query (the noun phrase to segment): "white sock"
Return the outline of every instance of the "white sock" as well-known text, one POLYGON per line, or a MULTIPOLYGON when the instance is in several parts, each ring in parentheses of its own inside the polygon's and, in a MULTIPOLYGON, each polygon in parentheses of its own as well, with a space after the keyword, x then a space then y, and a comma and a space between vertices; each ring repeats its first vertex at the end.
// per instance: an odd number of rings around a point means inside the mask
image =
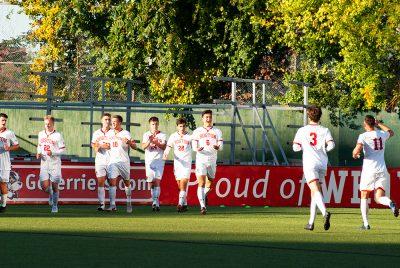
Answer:
POLYGON ((105 204, 105 189, 104 187, 100 187, 99 185, 98 190, 98 199, 100 204, 103 205, 105 204))
POLYGON ((197 195, 201 208, 205 207, 205 199, 204 201, 205 197, 204 188, 202 187, 198 187, 197 190, 197 195))
POLYGON ((313 198, 318 208, 321 212, 324 217, 326 214, 326 207, 324 202, 323 201, 322 195, 321 192, 317 191, 316 191, 313 196, 312 198, 313 198))
POLYGON ((116 195, 116 186, 111 186, 110 185, 109 190, 110 206, 116 206, 116 201, 115 203, 116 195))
POLYGON ((211 187, 206 187, 205 186, 204 191, 205 196, 207 196, 208 192, 209 194, 210 188, 211 187))
POLYGON ((151 193, 152 201, 153 199, 152 205, 156 205, 155 193, 155 189, 154 188, 156 187, 152 187, 151 189, 151 193))
POLYGON ((2 205, 1 203, 2 207, 6 207, 7 202, 8 194, 2 194, 2 205))
POLYGON ((55 192, 53 192, 52 196, 53 206, 57 206, 58 204, 59 195, 59 191, 55 192))
POLYGON ((388 197, 384 196, 382 197, 381 197, 377 200, 379 204, 390 207, 390 203, 392 202, 388 197))
POLYGON ((186 198, 185 198, 186 196, 186 192, 184 191, 180 191, 179 194, 179 205, 183 206, 186 198))
POLYGON ((369 225, 368 220, 368 199, 361 199, 360 203, 360 207, 363 221, 364 226, 368 226, 369 225))
POLYGON ((314 224, 314 223, 316 216, 316 210, 317 206, 315 200, 314 202, 314 198, 311 198, 310 209, 310 214, 309 225, 314 224))
POLYGON ((161 190, 161 188, 159 187, 154 187, 155 192, 155 196, 156 206, 159 206, 159 198, 161 190))
POLYGON ((127 199, 127 205, 131 205, 131 187, 129 186, 125 186, 125 191, 127 199))

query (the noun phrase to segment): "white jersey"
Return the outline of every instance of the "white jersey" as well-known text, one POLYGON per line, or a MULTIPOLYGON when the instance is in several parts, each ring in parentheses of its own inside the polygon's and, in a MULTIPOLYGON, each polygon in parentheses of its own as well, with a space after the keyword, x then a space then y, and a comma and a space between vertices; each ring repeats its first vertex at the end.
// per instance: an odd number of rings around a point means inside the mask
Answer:
POLYGON ((192 159, 192 149, 191 142, 192 144, 192 139, 191 135, 187 133, 181 136, 178 132, 176 132, 172 134, 168 140, 167 145, 168 146, 174 149, 174 161, 177 161, 187 163, 191 163, 192 159))
POLYGON ((377 173, 386 171, 386 166, 384 158, 385 143, 390 136, 390 133, 382 130, 376 130, 372 131, 368 131, 360 134, 358 138, 357 143, 363 145, 364 160, 363 161, 363 172, 368 172, 377 173))
POLYGON ((326 146, 327 142, 333 141, 332 135, 328 128, 322 126, 317 124, 310 124, 299 128, 295 136, 293 143, 300 145, 302 149, 303 153, 302 157, 303 161, 303 169, 313 169, 315 168, 326 169, 328 161, 326 146))
MULTIPOLYGON (((106 143, 110 143, 107 136, 107 132, 103 132, 103 130, 101 129, 99 129, 95 131, 92 136, 92 144, 99 143, 97 144, 102 145, 106 143)), ((107 165, 109 160, 109 150, 99 148, 97 154, 96 152, 95 164, 98 165, 107 165)), ((108 130, 111 131, 113 130, 108 130)))
POLYGON ((65 144, 63 138, 61 134, 55 130, 52 132, 48 133, 44 130, 39 132, 38 137, 38 142, 37 153, 42 155, 41 160, 41 168, 50 169, 57 169, 61 168, 61 154, 63 154, 65 150, 65 144), (49 155, 50 153, 51 151, 51 155, 49 155))
POLYGON ((124 142, 123 141, 124 138, 128 140, 131 140, 131 136, 129 132, 125 130, 122 130, 118 132, 112 129, 111 130, 107 132, 106 136, 108 139, 110 143, 109 157, 110 157, 109 163, 116 163, 121 162, 130 163, 129 152, 128 154, 129 145, 124 142))
POLYGON ((203 147, 203 150, 197 152, 196 157, 196 162, 199 161, 203 163, 215 163, 217 160, 217 154, 218 150, 217 150, 212 146, 216 145, 220 145, 220 149, 222 149, 223 142, 222 133, 219 129, 212 127, 208 129, 204 127, 199 127, 194 131, 192 136, 193 142, 197 142, 197 148, 203 147))
MULTIPOLYGON (((163 150, 157 146, 153 143, 149 143, 151 144, 145 149, 145 163, 148 164, 156 160, 162 160, 164 150, 163 150)), ((153 139, 157 139, 159 143, 166 144, 167 136, 167 135, 159 131, 153 135, 149 130, 148 132, 144 133, 142 143, 146 143, 148 142, 150 137, 153 136, 153 139)))
POLYGON ((4 145, 10 146, 19 144, 14 132, 10 130, 6 129, 4 129, 4 130, 0 132, 0 170, 11 170, 11 167, 10 152, 4 149, 4 145))

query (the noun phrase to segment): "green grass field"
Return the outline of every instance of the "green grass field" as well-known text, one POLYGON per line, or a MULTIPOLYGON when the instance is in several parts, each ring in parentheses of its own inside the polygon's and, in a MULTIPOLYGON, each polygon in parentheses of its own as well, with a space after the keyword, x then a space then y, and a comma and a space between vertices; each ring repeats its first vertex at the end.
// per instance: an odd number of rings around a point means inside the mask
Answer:
POLYGON ((126 214, 123 206, 115 213, 103 213, 95 211, 96 206, 61 206, 58 215, 51 215, 48 206, 9 206, 7 212, 0 215, 1 267, 108 267, 112 266, 127 267, 179 267, 183 266, 196 267, 264 267, 268 266, 283 267, 328 267, 332 266, 351 267, 398 267, 400 260, 400 220, 393 217, 389 210, 370 209, 370 231, 360 231, 361 217, 358 209, 332 209, 332 228, 328 231, 323 231, 322 216, 317 218, 315 231, 302 230, 308 219, 308 208, 224 208, 210 207, 207 216, 199 215, 197 207, 183 214, 178 214, 173 207, 162 207, 162 211, 156 214, 150 211, 149 207, 136 207, 133 214, 126 214))

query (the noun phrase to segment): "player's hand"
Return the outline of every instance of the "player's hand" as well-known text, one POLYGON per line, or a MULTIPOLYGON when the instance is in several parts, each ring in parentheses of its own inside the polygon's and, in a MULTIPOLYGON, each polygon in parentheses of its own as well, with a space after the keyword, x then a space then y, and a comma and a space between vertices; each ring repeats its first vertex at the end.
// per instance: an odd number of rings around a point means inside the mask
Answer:
POLYGON ((359 159, 360 158, 360 154, 353 154, 353 158, 355 159, 359 159))
POLYGON ((205 147, 199 147, 197 151, 199 151, 199 152, 205 149, 203 148, 205 147))
POLYGON ((100 145, 97 147, 104 149, 110 149, 110 143, 104 143, 100 145))
POLYGON ((382 121, 378 119, 375 120, 375 125, 377 126, 382 123, 382 121))
POLYGON ((219 150, 220 146, 218 145, 213 145, 213 147, 215 150, 219 150))
POLYGON ((126 138, 124 138, 122 139, 123 143, 130 145, 129 144, 129 140, 126 138))
POLYGON ((8 146, 5 142, 3 147, 5 151, 9 151, 10 150, 10 146, 8 146))
POLYGON ((52 155, 52 151, 48 150, 50 151, 46 151, 47 155, 50 156, 52 155))
POLYGON ((162 159, 165 160, 167 160, 167 155, 163 154, 163 155, 162 159))
POLYGON ((36 156, 37 159, 42 158, 42 154, 41 153, 37 153, 36 156))

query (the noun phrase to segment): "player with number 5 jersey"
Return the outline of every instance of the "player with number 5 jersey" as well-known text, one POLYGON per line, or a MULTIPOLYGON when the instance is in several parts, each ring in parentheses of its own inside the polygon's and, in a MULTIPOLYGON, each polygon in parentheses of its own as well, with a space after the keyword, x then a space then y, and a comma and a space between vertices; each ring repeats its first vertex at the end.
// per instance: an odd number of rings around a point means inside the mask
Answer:
POLYGON ((325 183, 325 177, 327 168, 328 160, 327 152, 333 150, 335 146, 332 136, 328 128, 321 126, 319 122, 322 115, 322 110, 318 107, 312 106, 307 108, 307 114, 310 121, 309 124, 299 129, 296 134, 293 143, 293 149, 295 152, 303 150, 303 154, 302 158, 303 162, 303 173, 311 192, 310 217, 309 222, 305 227, 306 230, 313 231, 316 212, 316 207, 318 207, 324 217, 324 229, 327 230, 330 228, 330 213, 326 211, 325 204, 322 197, 321 184, 325 183))

